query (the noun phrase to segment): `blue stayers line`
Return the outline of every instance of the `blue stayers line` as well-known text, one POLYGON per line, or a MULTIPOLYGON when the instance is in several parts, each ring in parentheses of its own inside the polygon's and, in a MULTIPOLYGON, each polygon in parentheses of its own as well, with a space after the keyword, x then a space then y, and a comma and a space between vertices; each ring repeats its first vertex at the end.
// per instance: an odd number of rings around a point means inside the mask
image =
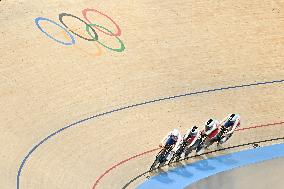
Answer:
POLYGON ((138 186, 136 189, 147 189, 151 188, 160 189, 171 189, 173 188, 178 189, 182 189, 200 180, 219 173, 248 165, 257 163, 273 159, 278 158, 284 157, 284 144, 277 144, 269 146, 247 150, 243 151, 215 157, 195 162, 195 163, 176 168, 167 172, 155 176, 138 186))
POLYGON ((121 111, 127 109, 140 106, 157 102, 167 100, 174 99, 182 97, 191 96, 199 94, 208 93, 225 90, 241 88, 255 86, 264 85, 269 84, 280 83, 284 82, 284 79, 280 80, 278 80, 262 82, 247 84, 232 86, 225 87, 212 89, 188 93, 172 96, 156 99, 135 104, 123 107, 109 111, 92 116, 78 121, 73 123, 58 130, 54 132, 42 140, 31 149, 27 154, 22 161, 18 170, 16 183, 17 181, 17 189, 20 189, 20 179, 21 173, 26 162, 33 152, 41 145, 54 136, 67 129, 77 125, 80 123, 96 118, 106 115, 121 111))

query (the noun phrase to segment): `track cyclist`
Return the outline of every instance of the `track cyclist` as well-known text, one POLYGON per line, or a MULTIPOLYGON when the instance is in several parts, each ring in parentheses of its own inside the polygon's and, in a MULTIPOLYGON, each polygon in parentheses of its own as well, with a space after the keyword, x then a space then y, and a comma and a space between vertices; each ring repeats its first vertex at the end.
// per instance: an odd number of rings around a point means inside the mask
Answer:
POLYGON ((206 122, 204 130, 202 133, 203 137, 204 135, 208 137, 209 135, 210 139, 212 135, 212 137, 217 134, 215 133, 219 131, 218 130, 220 124, 217 120, 211 119, 210 119, 206 122))
POLYGON ((174 129, 168 133, 163 139, 160 144, 159 147, 161 147, 165 149, 169 149, 171 150, 167 157, 165 158, 168 160, 170 160, 175 152, 176 152, 179 146, 182 141, 182 138, 180 133, 178 129, 174 129))
POLYGON ((185 157, 187 157, 189 153, 193 150, 197 150, 197 148, 200 144, 202 140, 201 132, 197 126, 192 126, 194 127, 190 128, 184 136, 183 139, 183 143, 184 141, 187 145, 187 150, 185 150, 185 157))
POLYGON ((219 136, 219 131, 220 125, 219 121, 213 119, 209 119, 205 124, 205 128, 204 129, 201 133, 202 139, 202 148, 205 149, 207 148, 215 142, 218 142, 219 136))
POLYGON ((224 133, 222 138, 220 138, 219 144, 221 144, 225 142, 232 136, 234 132, 237 127, 240 127, 240 115, 236 114, 230 114, 224 118, 220 123, 221 127, 221 132, 223 132, 224 133))

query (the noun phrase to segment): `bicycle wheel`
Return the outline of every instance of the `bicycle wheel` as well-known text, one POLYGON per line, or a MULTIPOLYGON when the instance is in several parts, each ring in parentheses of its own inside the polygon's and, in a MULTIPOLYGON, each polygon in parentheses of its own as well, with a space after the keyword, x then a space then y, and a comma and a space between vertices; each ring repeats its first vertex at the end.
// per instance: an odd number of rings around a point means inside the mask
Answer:
POLYGON ((151 166, 149 172, 150 170, 150 172, 154 170, 156 166, 159 162, 156 158, 155 160, 151 166))

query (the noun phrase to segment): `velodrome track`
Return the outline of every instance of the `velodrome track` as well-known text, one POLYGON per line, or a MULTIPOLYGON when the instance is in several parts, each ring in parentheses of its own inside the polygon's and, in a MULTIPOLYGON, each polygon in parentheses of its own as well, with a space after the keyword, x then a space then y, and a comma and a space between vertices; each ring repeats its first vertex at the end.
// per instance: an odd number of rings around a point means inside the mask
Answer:
MULTIPOLYGON (((75 188, 122 188, 131 180, 148 169, 155 155, 155 151, 131 159, 131 157, 156 148, 162 137, 172 128, 178 128, 183 132, 194 124, 201 126, 210 117, 220 119, 230 112, 236 112, 242 115, 242 128, 260 125, 271 125, 236 133, 228 145, 235 145, 284 136, 283 122, 284 108, 284 78, 283 33, 284 19, 283 15, 284 1, 263 2, 242 0, 238 2, 228 0, 221 2, 211 1, 179 2, 151 1, 78 1, 20 2, 13 0, 0 2, 1 28, 0 96, 1 112, 0 140, 1 144, 0 183, 2 189, 75 188), (99 25, 97 29, 99 43, 92 41, 80 19, 84 19, 84 10, 90 20, 99 25), (79 17, 65 16, 64 20, 74 38, 74 45, 66 45, 59 42, 73 41, 62 26, 57 16, 65 12, 79 17), (40 20, 37 27, 35 19, 40 17, 51 20, 40 20), (120 165, 105 174, 107 170, 118 164, 120 165), (115 36, 108 35, 106 31, 111 31, 115 36), (76 35, 89 39, 85 40, 76 35)), ((130 184, 128 188, 134 188, 146 180, 145 176, 130 184)), ((195 161, 199 158, 187 161, 195 161)))

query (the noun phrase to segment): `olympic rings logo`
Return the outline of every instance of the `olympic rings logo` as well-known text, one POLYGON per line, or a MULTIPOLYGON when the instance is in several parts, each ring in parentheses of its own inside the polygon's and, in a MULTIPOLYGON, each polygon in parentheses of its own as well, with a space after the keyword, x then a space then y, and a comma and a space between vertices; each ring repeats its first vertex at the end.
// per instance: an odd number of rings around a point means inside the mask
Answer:
MULTIPOLYGON (((125 50, 125 46, 121 39, 117 36, 121 36, 121 30, 118 24, 111 18, 107 15, 95 9, 91 9, 87 8, 87 9, 82 10, 82 14, 85 20, 82 19, 74 15, 66 13, 60 13, 59 16, 59 20, 62 25, 61 25, 54 21, 47 18, 42 17, 38 17, 35 19, 35 23, 39 30, 43 33, 49 38, 63 45, 69 46, 71 45, 75 45, 76 41, 74 35, 78 37, 87 41, 94 42, 96 42, 107 49, 117 52, 121 52, 125 50), (88 18, 87 13, 89 12, 93 12, 98 13, 106 18, 113 23, 116 29, 115 33, 101 25, 100 25, 92 23, 88 18), (61 40, 57 39, 45 31, 39 23, 43 21, 49 22, 51 23, 62 29, 65 34, 66 41, 61 40), (83 36, 74 30, 72 30, 68 27, 64 21, 64 17, 71 17, 78 20, 86 25, 85 29, 89 37, 88 38, 83 36), (121 47, 117 48, 110 47, 99 41, 99 37, 97 31, 103 33, 103 34, 115 37, 120 45, 120 46, 121 47)), ((99 53, 95 55, 101 55, 100 51, 99 53)), ((83 49, 78 48, 81 50, 83 49)))

